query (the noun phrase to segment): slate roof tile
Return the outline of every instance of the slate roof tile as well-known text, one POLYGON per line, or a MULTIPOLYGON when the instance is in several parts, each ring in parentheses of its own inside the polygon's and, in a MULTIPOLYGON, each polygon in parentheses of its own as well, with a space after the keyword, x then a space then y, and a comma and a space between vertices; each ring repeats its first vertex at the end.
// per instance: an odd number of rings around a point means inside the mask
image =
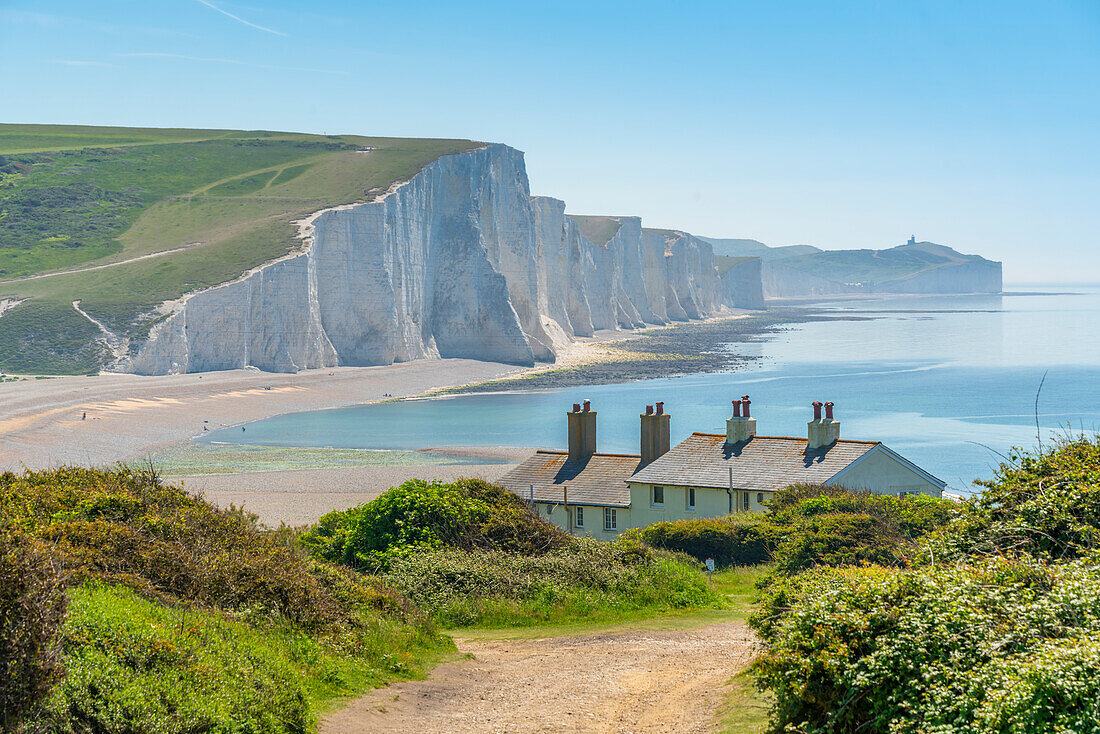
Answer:
POLYGON ((753 491, 775 491, 797 483, 823 483, 877 446, 878 442, 839 440, 830 446, 806 452, 807 438, 757 436, 745 442, 731 446, 726 445, 726 435, 697 432, 631 477, 629 481, 648 484, 724 488, 729 485, 729 469, 733 469, 733 489, 753 491))
POLYGON ((563 489, 568 487, 568 503, 626 508, 630 506, 630 490, 625 481, 637 471, 640 461, 639 455, 605 454, 597 453, 584 462, 569 462, 567 452, 561 451, 540 450, 500 479, 500 485, 527 500, 530 495, 530 486, 534 485, 535 502, 563 502, 563 489))

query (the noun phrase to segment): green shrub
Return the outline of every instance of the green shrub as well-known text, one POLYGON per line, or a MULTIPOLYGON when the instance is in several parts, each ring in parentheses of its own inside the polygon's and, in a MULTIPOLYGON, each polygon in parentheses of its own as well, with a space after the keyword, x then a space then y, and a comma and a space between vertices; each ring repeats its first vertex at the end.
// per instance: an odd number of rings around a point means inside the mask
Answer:
POLYGON ((777 696, 771 730, 807 732, 984 732, 1095 731, 1100 719, 1100 683, 1094 675, 1100 638, 1100 571, 1078 566, 1025 565, 992 558, 970 567, 927 567, 900 573, 878 568, 819 569, 774 585, 753 622, 768 645, 755 667, 759 682, 777 696), (1088 722, 1084 729, 1067 728, 1074 722, 1088 722))
POLYGON ((315 560, 294 544, 291 534, 268 532, 257 527, 254 517, 237 510, 220 510, 178 488, 163 485, 152 472, 122 468, 106 471, 65 467, 58 470, 0 475, 0 536, 18 532, 53 558, 76 588, 62 636, 66 676, 47 703, 51 731, 79 733, 121 731, 176 732, 208 731, 225 732, 303 731, 319 704, 386 680, 415 674, 423 661, 454 645, 438 635, 430 619, 377 579, 315 560))
POLYGON ((478 626, 519 626, 549 622, 591 621, 618 618, 629 612, 667 610, 716 605, 718 599, 696 567, 671 554, 653 551, 629 540, 607 543, 580 537, 576 542, 541 555, 525 555, 495 551, 468 551, 451 548, 428 550, 393 559, 384 578, 447 627, 478 626))
MULTIPOLYGON (((906 569, 821 567, 787 578, 772 578, 761 610, 750 620, 767 645, 756 666, 758 682, 776 695, 771 730, 805 732, 1100 732, 1100 550, 1100 441, 1083 437, 1062 440, 1049 451, 1032 454, 1017 451, 984 486, 986 491, 950 513, 950 521, 917 541, 920 551, 906 569)), ((841 516, 833 513, 848 498, 801 497, 776 511, 798 514, 797 527, 841 516)), ((920 519, 925 507, 916 516, 893 525, 900 532, 928 527, 920 519)), ((853 525, 834 533, 847 539, 860 536, 853 525)), ((808 554, 820 560, 836 554, 825 547, 808 554)), ((870 538, 859 545, 860 555, 873 547, 870 538)), ((803 563, 787 563, 788 572, 807 566, 803 563)), ((860 522, 883 516, 869 511, 860 522)))
POLYGON ((908 557, 916 554, 917 546, 891 522, 875 515, 848 513, 814 515, 803 518, 783 535, 774 554, 775 574, 792 574, 818 565, 835 567, 866 564, 893 566, 903 566, 908 557))
POLYGON ((370 502, 348 510, 329 513, 301 537, 301 543, 325 560, 344 563, 360 570, 374 571, 385 567, 392 559, 426 549, 452 547, 467 550, 492 550, 528 554, 541 554, 568 544, 569 536, 541 518, 519 497, 497 486, 475 479, 461 479, 451 484, 411 480, 389 490, 370 502))
POLYGON ((722 518, 685 520, 654 523, 643 528, 627 531, 624 535, 636 536, 651 547, 684 553, 700 560, 712 557, 719 566, 755 565, 768 561, 777 541, 777 529, 759 516, 749 517, 741 515, 722 518))
POLYGON ((180 600, 226 610, 262 610, 311 629, 355 624, 355 613, 340 599, 334 584, 357 589, 358 602, 384 609, 391 601, 385 592, 339 571, 319 572, 317 563, 257 527, 254 516, 235 510, 220 510, 177 487, 162 484, 153 472, 122 467, 107 471, 71 467, 57 470, 0 475, 0 525, 19 526, 50 548, 76 583, 90 578, 126 585, 152 598, 180 600))
POLYGON ((1014 452, 1007 463, 1001 465, 993 480, 978 482, 985 490, 963 504, 959 519, 941 533, 935 534, 929 545, 931 553, 941 558, 960 558, 973 555, 1024 554, 1038 558, 1054 560, 1081 558, 1100 550, 1100 437, 1079 437, 1060 440, 1050 450, 1040 453, 1014 452))
POLYGON ((687 557, 654 550, 628 536, 610 544, 567 534, 538 517, 518 496, 483 481, 463 479, 451 484, 413 480, 394 488, 370 502, 347 511, 330 513, 300 537, 303 543, 321 558, 339 561, 358 569, 380 569, 386 582, 445 626, 496 626, 613 618, 627 613, 716 604, 717 596, 708 588, 701 572, 687 557))
POLYGON ((34 712, 39 703, 61 676, 61 648, 58 637, 66 607, 62 577, 53 560, 48 555, 33 549, 27 539, 20 534, 0 531, 0 731, 15 731, 21 722, 34 712))
POLYGON ((954 501, 921 494, 899 496, 851 490, 837 486, 801 484, 792 486, 776 494, 769 503, 768 521, 777 525, 788 526, 796 524, 802 519, 827 514, 860 514, 878 517, 888 522, 907 538, 914 539, 945 525, 952 517, 958 505, 954 501))

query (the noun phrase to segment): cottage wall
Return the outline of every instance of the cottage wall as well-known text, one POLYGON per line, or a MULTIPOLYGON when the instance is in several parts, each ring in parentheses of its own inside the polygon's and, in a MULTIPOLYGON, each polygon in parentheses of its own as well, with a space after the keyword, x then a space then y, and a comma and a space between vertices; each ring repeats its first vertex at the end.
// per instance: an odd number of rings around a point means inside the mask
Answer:
POLYGON ((620 507, 614 508, 616 515, 616 529, 608 531, 604 529, 604 507, 598 506, 570 504, 567 509, 559 503, 549 503, 535 502, 535 508, 539 515, 555 526, 573 535, 594 538, 598 540, 609 541, 615 540, 621 532, 635 526, 631 523, 632 509, 620 507), (584 527, 576 527, 577 508, 583 508, 584 527))
POLYGON ((925 477, 894 457, 887 451, 879 449, 869 453, 850 468, 829 480, 828 484, 854 490, 865 490, 877 493, 897 495, 903 492, 919 492, 937 497, 943 494, 940 486, 931 482, 925 477))

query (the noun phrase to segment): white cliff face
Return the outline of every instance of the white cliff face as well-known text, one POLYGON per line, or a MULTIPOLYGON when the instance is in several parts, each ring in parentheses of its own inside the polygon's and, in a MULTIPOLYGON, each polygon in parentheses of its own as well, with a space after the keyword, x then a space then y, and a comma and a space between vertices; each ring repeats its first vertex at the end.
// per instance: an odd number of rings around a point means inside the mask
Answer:
POLYGON ((559 200, 531 196, 521 153, 504 145, 491 145, 478 150, 440 158, 380 201, 329 209, 313 217, 311 242, 305 251, 261 267, 232 282, 188 296, 173 306, 171 315, 156 327, 125 368, 145 375, 252 367, 279 372, 340 365, 375 365, 425 358, 464 357, 525 365, 552 360, 560 345, 598 329, 633 327, 708 316, 737 301, 719 277, 710 245, 686 234, 644 231, 638 218, 621 218, 619 232, 603 247, 586 240, 559 200))

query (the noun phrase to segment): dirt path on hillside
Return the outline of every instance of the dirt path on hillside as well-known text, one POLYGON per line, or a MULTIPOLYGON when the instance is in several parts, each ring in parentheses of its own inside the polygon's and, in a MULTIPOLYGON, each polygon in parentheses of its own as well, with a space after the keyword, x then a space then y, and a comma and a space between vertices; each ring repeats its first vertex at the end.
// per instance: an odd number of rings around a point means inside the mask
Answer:
POLYGON ((65 275, 69 275, 105 269, 188 250, 203 245, 203 242, 194 242, 180 247, 141 255, 122 260, 96 265, 87 266, 70 269, 19 277, 0 281, 0 285, 6 285, 55 277, 65 275))
POLYGON ((750 661, 754 639, 745 623, 733 620, 688 630, 636 631, 557 638, 482 641, 457 639, 459 650, 474 657, 438 666, 427 680, 401 683, 366 695, 323 720, 319 734, 350 734, 390 732, 442 733, 539 732, 711 732, 730 678, 750 661))

